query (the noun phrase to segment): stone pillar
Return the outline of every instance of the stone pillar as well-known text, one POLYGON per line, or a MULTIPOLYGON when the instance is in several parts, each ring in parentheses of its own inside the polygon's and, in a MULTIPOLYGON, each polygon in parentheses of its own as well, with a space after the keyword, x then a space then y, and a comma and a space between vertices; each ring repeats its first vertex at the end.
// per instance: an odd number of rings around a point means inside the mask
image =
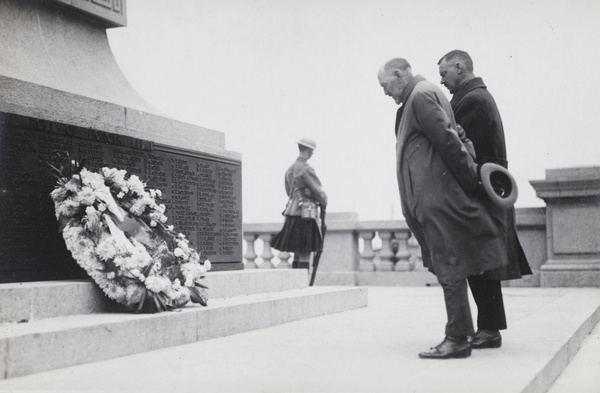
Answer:
POLYGON ((358 270, 358 236, 355 231, 358 217, 356 213, 327 213, 326 218, 327 232, 324 241, 324 248, 319 265, 319 271, 336 271, 353 272, 358 270))
POLYGON ((546 203, 547 252, 548 260, 541 268, 541 287, 600 287, 600 167, 584 167, 582 168, 554 169, 546 171, 546 180, 530 181, 536 192, 537 196, 543 199, 546 203))

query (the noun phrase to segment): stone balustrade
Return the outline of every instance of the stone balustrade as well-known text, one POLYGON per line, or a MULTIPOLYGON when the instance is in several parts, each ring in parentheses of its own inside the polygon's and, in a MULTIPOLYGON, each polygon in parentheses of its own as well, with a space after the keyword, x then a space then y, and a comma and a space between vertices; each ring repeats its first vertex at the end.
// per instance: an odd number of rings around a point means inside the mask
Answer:
MULTIPOLYGON (((423 267, 419 245, 404 220, 376 221, 358 221, 356 213, 327 213, 327 230, 324 250, 320 262, 317 277, 317 284, 338 285, 437 285, 436 277, 423 267)), ((246 269, 256 269, 291 268, 292 254, 275 250, 269 244, 274 235, 281 230, 283 223, 267 223, 263 224, 244 224, 244 264, 246 269)), ((504 285, 523 286, 540 286, 540 267, 546 259, 545 214, 544 208, 532 208, 530 209, 517 209, 517 222, 520 238, 527 255, 534 274, 523 279, 509 282, 504 285)))
MULTIPOLYGON (((580 287, 600 287, 600 174, 600 167, 584 167, 580 168, 551 169, 546 171, 546 179, 530 182, 539 197, 546 203, 545 207, 516 209, 517 232, 533 273, 520 279, 503 282, 505 286, 580 287)), ((383 221, 359 221, 356 213, 327 213, 328 231, 317 277, 317 284, 338 285, 438 285, 435 277, 423 268, 419 246, 404 221, 399 220, 383 221)), ((243 225, 245 244, 245 268, 290 268, 290 254, 273 251, 270 245, 271 237, 281 229, 282 223, 248 224, 243 225), (260 255, 255 252, 258 246, 261 250, 260 255)))

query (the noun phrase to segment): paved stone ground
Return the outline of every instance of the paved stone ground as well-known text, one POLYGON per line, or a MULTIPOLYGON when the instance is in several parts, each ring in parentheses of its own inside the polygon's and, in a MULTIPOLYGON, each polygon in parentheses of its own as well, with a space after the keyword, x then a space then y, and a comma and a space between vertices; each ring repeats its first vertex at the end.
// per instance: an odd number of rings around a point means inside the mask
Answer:
POLYGON ((581 336, 577 343, 585 343, 581 350, 551 388, 549 393, 584 392, 600 392, 600 327, 587 334, 600 313, 600 289, 546 288, 504 288, 509 328, 503 332, 504 344, 500 349, 474 350, 471 358, 452 360, 421 360, 416 354, 439 343, 443 337, 445 317, 441 287, 370 287, 367 308, 289 323, 269 328, 201 342, 1 381, 0 392, 24 390, 146 391, 169 392, 177 391, 266 393, 285 392, 424 392, 472 392, 501 393, 546 391, 568 360, 568 340, 581 336))

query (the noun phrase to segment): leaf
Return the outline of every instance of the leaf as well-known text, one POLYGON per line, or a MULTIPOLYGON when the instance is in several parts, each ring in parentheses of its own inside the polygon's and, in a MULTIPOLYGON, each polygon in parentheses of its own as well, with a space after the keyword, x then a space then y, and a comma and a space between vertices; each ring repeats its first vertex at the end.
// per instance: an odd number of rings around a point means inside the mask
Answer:
POLYGON ((145 290, 144 288, 138 287, 134 292, 131 297, 131 299, 125 304, 129 307, 133 306, 139 302, 144 298, 144 294, 145 290))
POLYGON ((196 282, 195 285, 196 286, 197 286, 204 289, 208 289, 210 288, 200 283, 196 282))
POLYGON ((203 306, 208 306, 208 297, 206 293, 203 289, 195 287, 191 288, 190 289, 190 299, 191 299, 193 303, 197 303, 202 305, 203 306))
POLYGON ((147 296, 147 290, 144 290, 142 296, 141 300, 138 307, 137 312, 141 312, 142 309, 146 298, 147 296))

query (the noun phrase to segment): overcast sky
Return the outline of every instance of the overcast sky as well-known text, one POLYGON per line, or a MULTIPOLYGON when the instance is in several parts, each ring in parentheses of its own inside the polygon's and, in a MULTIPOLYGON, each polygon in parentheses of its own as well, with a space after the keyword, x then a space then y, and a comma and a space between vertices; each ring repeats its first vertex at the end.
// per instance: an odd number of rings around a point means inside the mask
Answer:
POLYGON ((516 207, 543 206, 528 181, 545 179, 545 169, 600 165, 600 140, 598 136, 600 104, 600 2, 593 0, 457 0, 423 0, 417 1, 379 0, 127 0, 128 27, 108 30, 110 43, 120 67, 139 94, 168 117, 224 132, 227 149, 242 153, 244 222, 279 222, 287 198, 283 186, 284 172, 297 156, 296 140, 304 135, 315 139, 319 147, 311 161, 331 201, 327 212, 356 212, 361 220, 402 219, 395 173, 394 101, 383 94, 376 77, 379 67, 392 57, 406 57, 415 72, 439 84, 437 60, 451 49, 468 50, 474 61, 476 76, 481 76, 495 98, 504 121, 510 170, 517 179, 521 195, 516 207))

